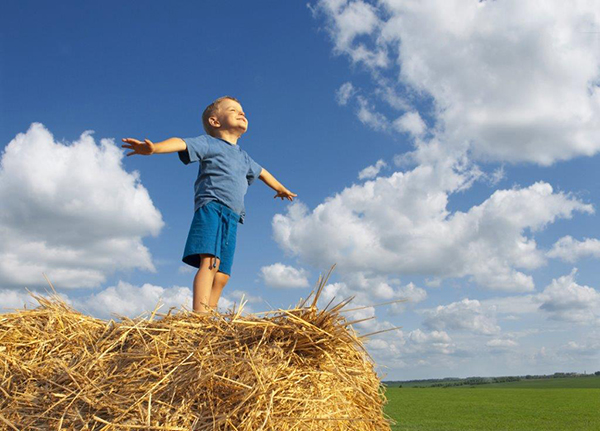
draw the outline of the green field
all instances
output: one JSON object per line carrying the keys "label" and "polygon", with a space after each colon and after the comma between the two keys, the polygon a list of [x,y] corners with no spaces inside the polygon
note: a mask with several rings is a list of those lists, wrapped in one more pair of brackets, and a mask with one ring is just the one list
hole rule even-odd
{"label": "green field", "polygon": [[594,377],[565,378],[539,379],[523,380],[515,382],[499,383],[493,383],[485,385],[477,386],[483,388],[520,388],[543,389],[563,388],[580,389],[591,388],[600,389],[600,376],[596,376]]}
{"label": "green field", "polygon": [[390,387],[385,391],[388,402],[384,412],[398,423],[391,428],[395,431],[416,430],[422,431],[469,430],[485,431],[492,430],[521,430],[525,431],[544,430],[600,430],[600,377],[532,380],[497,384],[490,384],[473,387],[441,388],[402,388]]}

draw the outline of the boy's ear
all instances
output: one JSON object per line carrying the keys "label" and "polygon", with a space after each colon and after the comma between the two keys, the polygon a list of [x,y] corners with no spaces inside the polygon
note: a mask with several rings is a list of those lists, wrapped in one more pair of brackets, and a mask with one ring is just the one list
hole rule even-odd
{"label": "boy's ear", "polygon": [[220,127],[220,124],[217,118],[218,117],[212,116],[208,119],[209,124],[214,128],[216,128]]}

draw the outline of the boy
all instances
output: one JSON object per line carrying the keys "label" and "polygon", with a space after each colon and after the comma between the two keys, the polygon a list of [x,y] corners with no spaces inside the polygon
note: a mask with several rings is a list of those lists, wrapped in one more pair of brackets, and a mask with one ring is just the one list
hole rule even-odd
{"label": "boy", "polygon": [[203,126],[207,134],[194,138],[171,138],[155,144],[146,138],[143,142],[130,138],[122,139],[126,144],[121,147],[133,150],[126,155],[146,155],[177,152],[181,161],[186,164],[197,161],[201,164],[195,186],[195,212],[188,236],[183,257],[183,262],[198,268],[193,285],[193,311],[206,313],[216,309],[219,297],[230,276],[236,239],[237,223],[243,223],[245,213],[243,201],[247,188],[257,177],[278,193],[274,196],[292,201],[297,195],[289,191],[268,172],[250,158],[248,154],[237,145],[238,139],[247,131],[248,123],[244,112],[238,100],[232,97],[225,96],[216,100],[205,109],[202,116]]}

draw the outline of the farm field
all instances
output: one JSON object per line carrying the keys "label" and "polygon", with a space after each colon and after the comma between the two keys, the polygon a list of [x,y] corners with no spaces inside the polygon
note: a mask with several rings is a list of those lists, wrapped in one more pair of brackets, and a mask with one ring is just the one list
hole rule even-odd
{"label": "farm field", "polygon": [[[506,430],[557,430],[600,430],[600,378],[578,379],[565,378],[515,382],[474,387],[442,388],[404,388],[390,387],[386,389],[387,404],[384,411],[398,423],[392,427],[392,431],[434,431],[475,430],[479,431]],[[596,386],[581,387],[582,383]]]}
{"label": "farm field", "polygon": [[[593,376],[595,377],[573,378],[562,378],[542,379],[520,380],[522,381],[499,383],[493,383],[485,385],[477,386],[483,388],[525,388],[538,389],[569,388],[593,388],[600,389],[600,376]],[[470,388],[470,386],[464,386],[464,388]]]}

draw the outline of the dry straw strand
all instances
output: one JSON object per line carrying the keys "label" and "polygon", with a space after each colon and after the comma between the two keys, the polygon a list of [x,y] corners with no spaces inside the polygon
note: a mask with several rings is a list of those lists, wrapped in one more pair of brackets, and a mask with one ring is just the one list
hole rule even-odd
{"label": "dry straw strand", "polygon": [[37,308],[20,310],[0,315],[0,423],[5,429],[22,430],[229,430],[246,431],[269,430],[285,431],[324,430],[388,431],[392,422],[383,412],[384,390],[374,370],[374,363],[351,325],[360,321],[348,322],[341,313],[352,298],[332,306],[333,300],[323,309],[317,309],[317,302],[330,276],[320,277],[313,292],[295,307],[243,315],[244,301],[223,314],[213,313],[202,315],[185,309],[159,314],[157,305],[148,318],[128,318],[106,321],[81,314],[65,303],[48,280],[54,294],[49,299],[30,293],[40,303]]}

